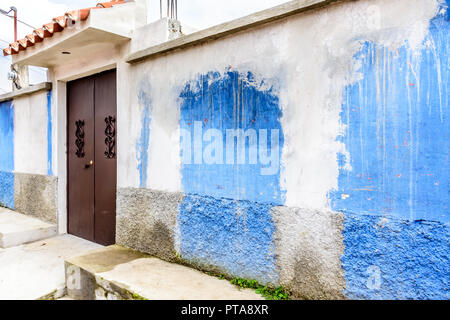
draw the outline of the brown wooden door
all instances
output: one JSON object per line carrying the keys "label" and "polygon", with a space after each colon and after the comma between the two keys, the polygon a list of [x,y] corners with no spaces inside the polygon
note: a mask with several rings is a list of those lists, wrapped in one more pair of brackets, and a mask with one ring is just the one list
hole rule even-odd
{"label": "brown wooden door", "polygon": [[115,244],[116,197],[116,70],[69,82],[67,86],[68,132],[68,233],[105,245]]}

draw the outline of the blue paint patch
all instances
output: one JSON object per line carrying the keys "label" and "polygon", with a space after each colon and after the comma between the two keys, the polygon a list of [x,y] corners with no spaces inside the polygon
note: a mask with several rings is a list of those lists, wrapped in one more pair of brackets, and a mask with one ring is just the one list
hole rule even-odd
{"label": "blue paint patch", "polygon": [[14,173],[10,172],[8,172],[0,171],[0,206],[6,207],[12,209],[16,208],[15,207],[15,199],[14,188],[15,184],[14,180]]}
{"label": "blue paint patch", "polygon": [[12,101],[8,101],[0,103],[0,205],[14,209],[14,129],[14,110]]}
{"label": "blue paint patch", "polygon": [[0,151],[0,171],[10,172],[14,170],[14,110],[12,101],[8,101],[0,103]]}
{"label": "blue paint patch", "polygon": [[139,184],[140,188],[146,188],[147,184],[147,179],[148,157],[150,138],[151,112],[151,99],[150,92],[151,88],[148,81],[143,81],[140,86],[138,98],[139,102],[143,109],[141,113],[141,133],[139,138],[136,144],[136,151],[139,175]]}
{"label": "blue paint patch", "polygon": [[[345,253],[342,260],[346,281],[346,295],[351,298],[376,299],[430,299],[449,298],[448,293],[450,274],[448,262],[449,242],[448,228],[449,218],[450,169],[448,153],[450,148],[448,79],[449,19],[446,3],[438,15],[430,23],[430,29],[422,48],[414,51],[406,44],[394,51],[367,41],[355,58],[361,61],[363,79],[346,88],[342,107],[341,120],[346,127],[345,135],[337,139],[346,145],[350,160],[342,154],[338,157],[340,167],[339,190],[330,193],[332,208],[345,213],[344,235]],[[380,282],[373,281],[378,271]]]}
{"label": "blue paint patch", "polygon": [[346,214],[344,222],[344,237],[345,253],[342,260],[347,285],[344,294],[351,299],[450,299],[450,272],[450,249],[449,227],[439,222],[410,221],[366,215]]}
{"label": "blue paint patch", "polygon": [[[183,190],[187,195],[180,205],[178,218],[180,246],[180,253],[183,258],[198,264],[216,267],[235,276],[255,279],[263,283],[275,283],[279,280],[274,252],[273,235],[275,229],[270,210],[275,205],[284,204],[284,192],[280,187],[280,161],[284,138],[280,122],[282,115],[276,90],[267,80],[259,80],[251,73],[243,74],[236,72],[210,72],[187,84],[180,94],[181,102],[180,129],[189,135],[192,141],[189,151],[184,137],[180,138],[182,165],[182,182]],[[257,134],[239,144],[237,138],[227,139],[227,130],[242,129],[242,133]],[[266,156],[270,154],[274,160],[269,163]],[[218,147],[211,152],[212,144]],[[263,154],[265,144],[268,152]],[[227,149],[227,140],[231,148]],[[207,139],[208,133],[213,133]]]}
{"label": "blue paint patch", "polygon": [[449,222],[450,184],[450,167],[448,153],[450,149],[448,73],[449,25],[444,16],[441,15],[431,21],[430,32],[424,42],[426,46],[418,52],[413,52],[406,45],[395,51],[367,42],[356,57],[362,64],[363,79],[346,89],[340,120],[348,127],[342,139],[350,156],[351,171],[347,171],[343,164],[345,157],[340,154],[339,190],[332,194],[333,209],[374,214],[387,214],[410,220],[420,219]]}
{"label": "blue paint patch", "polygon": [[275,228],[270,213],[270,207],[264,204],[247,201],[238,201],[226,199],[217,199],[212,197],[191,195],[187,195],[180,206],[178,221],[182,238],[180,249],[182,257],[197,264],[208,266],[212,265],[235,276],[243,277],[249,279],[256,279],[263,283],[277,283],[278,277],[272,237]]}
{"label": "blue paint patch", "polygon": [[[280,161],[284,138],[280,120],[282,113],[279,106],[279,99],[273,86],[267,84],[265,80],[257,81],[251,72],[244,75],[237,72],[227,72],[222,75],[218,72],[210,72],[187,84],[180,95],[182,99],[180,121],[180,128],[190,132],[192,140],[196,139],[194,127],[195,122],[201,122],[201,129],[203,134],[210,129],[217,129],[222,136],[222,163],[206,164],[203,156],[211,142],[204,141],[200,144],[192,143],[191,164],[182,163],[182,180],[183,190],[188,193],[213,196],[217,198],[224,198],[237,199],[276,204],[283,204],[285,192],[280,189]],[[234,164],[227,164],[226,153],[227,131],[231,129],[254,130],[258,138],[258,142],[251,143],[249,138],[245,139],[245,163],[238,164],[237,138],[232,142],[234,153]],[[260,145],[262,143],[261,136],[266,133],[268,153],[275,142],[278,146],[278,153],[275,158],[278,162],[273,174],[264,174],[264,168],[269,168],[271,164],[263,164]],[[255,151],[257,158],[256,163],[250,163],[250,150]],[[272,133],[278,133],[278,141],[272,142]],[[198,140],[203,140],[201,135]]]}
{"label": "blue paint patch", "polygon": [[53,176],[52,155],[52,91],[47,92],[47,155],[48,159],[47,164],[47,173],[49,176]]}

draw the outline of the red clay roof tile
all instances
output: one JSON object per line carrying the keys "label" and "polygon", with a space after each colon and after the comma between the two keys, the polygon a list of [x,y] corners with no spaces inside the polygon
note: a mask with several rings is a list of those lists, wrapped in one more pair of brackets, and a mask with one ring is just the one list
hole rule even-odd
{"label": "red clay roof tile", "polygon": [[66,19],[70,19],[75,22],[77,21],[81,21],[86,20],[90,13],[91,8],[84,8],[86,9],[74,10],[70,11],[65,14]]}
{"label": "red clay roof tile", "polygon": [[29,47],[34,46],[34,42],[32,41],[26,36],[26,37],[22,39],[25,44],[26,47]]}
{"label": "red clay roof tile", "polygon": [[115,2],[111,1],[112,2],[105,2],[99,3],[98,2],[97,7],[108,8],[112,7],[112,6],[117,4],[117,2],[123,3],[125,1],[119,1]]}
{"label": "red clay roof tile", "polygon": [[10,44],[10,49],[11,47],[12,52],[18,53],[20,49],[19,42],[15,42]]}
{"label": "red clay roof tile", "polygon": [[34,34],[29,34],[24,37],[28,40],[29,44],[34,45],[36,42]]}
{"label": "red clay roof tile", "polygon": [[19,41],[18,39],[19,47],[20,52],[21,50],[25,50],[27,47],[27,40],[23,39],[20,39]]}
{"label": "red clay roof tile", "polygon": [[57,32],[62,30],[62,28],[57,28],[58,24],[54,24],[53,22],[49,23],[48,23],[44,25],[43,24],[43,29],[48,31],[51,35],[52,36],[54,32]]}
{"label": "red clay roof tile", "polygon": [[72,25],[79,21],[83,21],[87,19],[92,9],[97,9],[110,8],[116,5],[124,3],[128,1],[116,0],[114,1],[98,3],[96,7],[74,10],[66,12],[64,16],[60,16],[53,18],[52,22],[43,25],[42,28],[35,29],[32,33],[25,36],[26,37],[10,44],[9,47],[3,49],[3,54],[4,56],[16,54],[20,51],[26,50],[26,48],[32,46],[36,43],[42,42],[45,38],[52,37],[54,33],[63,31],[68,25]]}
{"label": "red clay roof tile", "polygon": [[32,34],[35,36],[35,42],[41,42],[44,38],[44,30],[41,28],[37,29],[35,29]]}
{"label": "red clay roof tile", "polygon": [[11,48],[9,47],[5,48],[4,47],[3,52],[4,56],[11,55]]}
{"label": "red clay roof tile", "polygon": [[61,28],[65,28],[67,25],[67,24],[65,16],[58,16],[60,17],[55,17],[53,20],[53,22],[58,24]]}

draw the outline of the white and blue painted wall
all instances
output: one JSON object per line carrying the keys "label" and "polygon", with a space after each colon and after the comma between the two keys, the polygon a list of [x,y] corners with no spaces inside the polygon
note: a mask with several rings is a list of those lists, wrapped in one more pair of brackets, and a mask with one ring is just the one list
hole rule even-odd
{"label": "white and blue painted wall", "polygon": [[[202,269],[236,277],[254,278],[262,283],[286,286],[296,298],[319,299],[448,299],[449,278],[449,110],[448,99],[449,0],[359,0],[342,1],[245,30],[212,41],[163,54],[132,64],[125,62],[126,54],[158,41],[147,34],[167,27],[167,21],[134,30],[131,41],[95,57],[83,56],[78,63],[49,68],[55,94],[42,92],[0,103],[0,204],[51,221],[65,214],[65,82],[116,66],[118,79],[117,243],[173,261],[181,261]],[[57,204],[57,178],[60,182],[58,209]]]}
{"label": "white and blue painted wall", "polygon": [[[449,158],[449,54],[449,1],[441,3],[436,16],[430,20],[428,30],[420,46],[414,50],[408,42],[394,50],[372,41],[364,41],[361,48],[354,58],[361,66],[362,78],[346,87],[343,97],[341,119],[346,128],[343,134],[337,137],[345,144],[349,157],[350,170],[345,164],[345,155],[340,154],[338,159],[340,163],[338,189],[329,193],[333,210],[343,211],[345,215],[343,235],[346,249],[341,261],[346,277],[346,294],[352,298],[448,298],[449,272],[449,240],[448,225],[450,216],[449,203],[450,181]],[[363,276],[368,273],[379,278],[369,285],[374,290],[367,290]]]}
{"label": "white and blue painted wall", "polygon": [[411,299],[448,299],[449,270],[449,97],[448,92],[449,2],[436,0],[361,0],[341,3],[288,18],[204,44],[147,60],[134,65],[119,62],[118,114],[118,195],[117,242],[171,260],[179,259],[203,269],[288,287],[299,298]]}
{"label": "white and blue painted wall", "polygon": [[53,174],[53,152],[52,99],[52,92],[44,90],[25,96],[19,96],[11,100],[0,103],[0,149],[2,150],[0,158],[0,205],[28,215],[32,215],[47,221],[56,223],[56,178]]}

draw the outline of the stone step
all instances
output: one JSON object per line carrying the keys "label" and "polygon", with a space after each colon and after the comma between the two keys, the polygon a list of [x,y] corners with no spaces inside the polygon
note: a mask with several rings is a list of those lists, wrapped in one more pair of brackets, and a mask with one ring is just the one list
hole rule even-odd
{"label": "stone step", "polygon": [[0,248],[7,248],[44,239],[52,237],[57,234],[57,226],[53,224],[50,224],[5,208],[0,207]]}
{"label": "stone step", "polygon": [[0,300],[15,300],[56,299],[66,294],[64,260],[73,256],[79,255],[102,246],[71,235],[66,234],[34,242],[0,250]]}
{"label": "stone step", "polygon": [[167,262],[120,246],[114,245],[85,253],[83,255],[67,259],[65,263],[66,275],[66,284],[68,297],[77,300],[171,300],[263,300],[262,296],[250,289],[241,289],[233,285],[229,281],[210,276],[197,270],[178,264]]}

